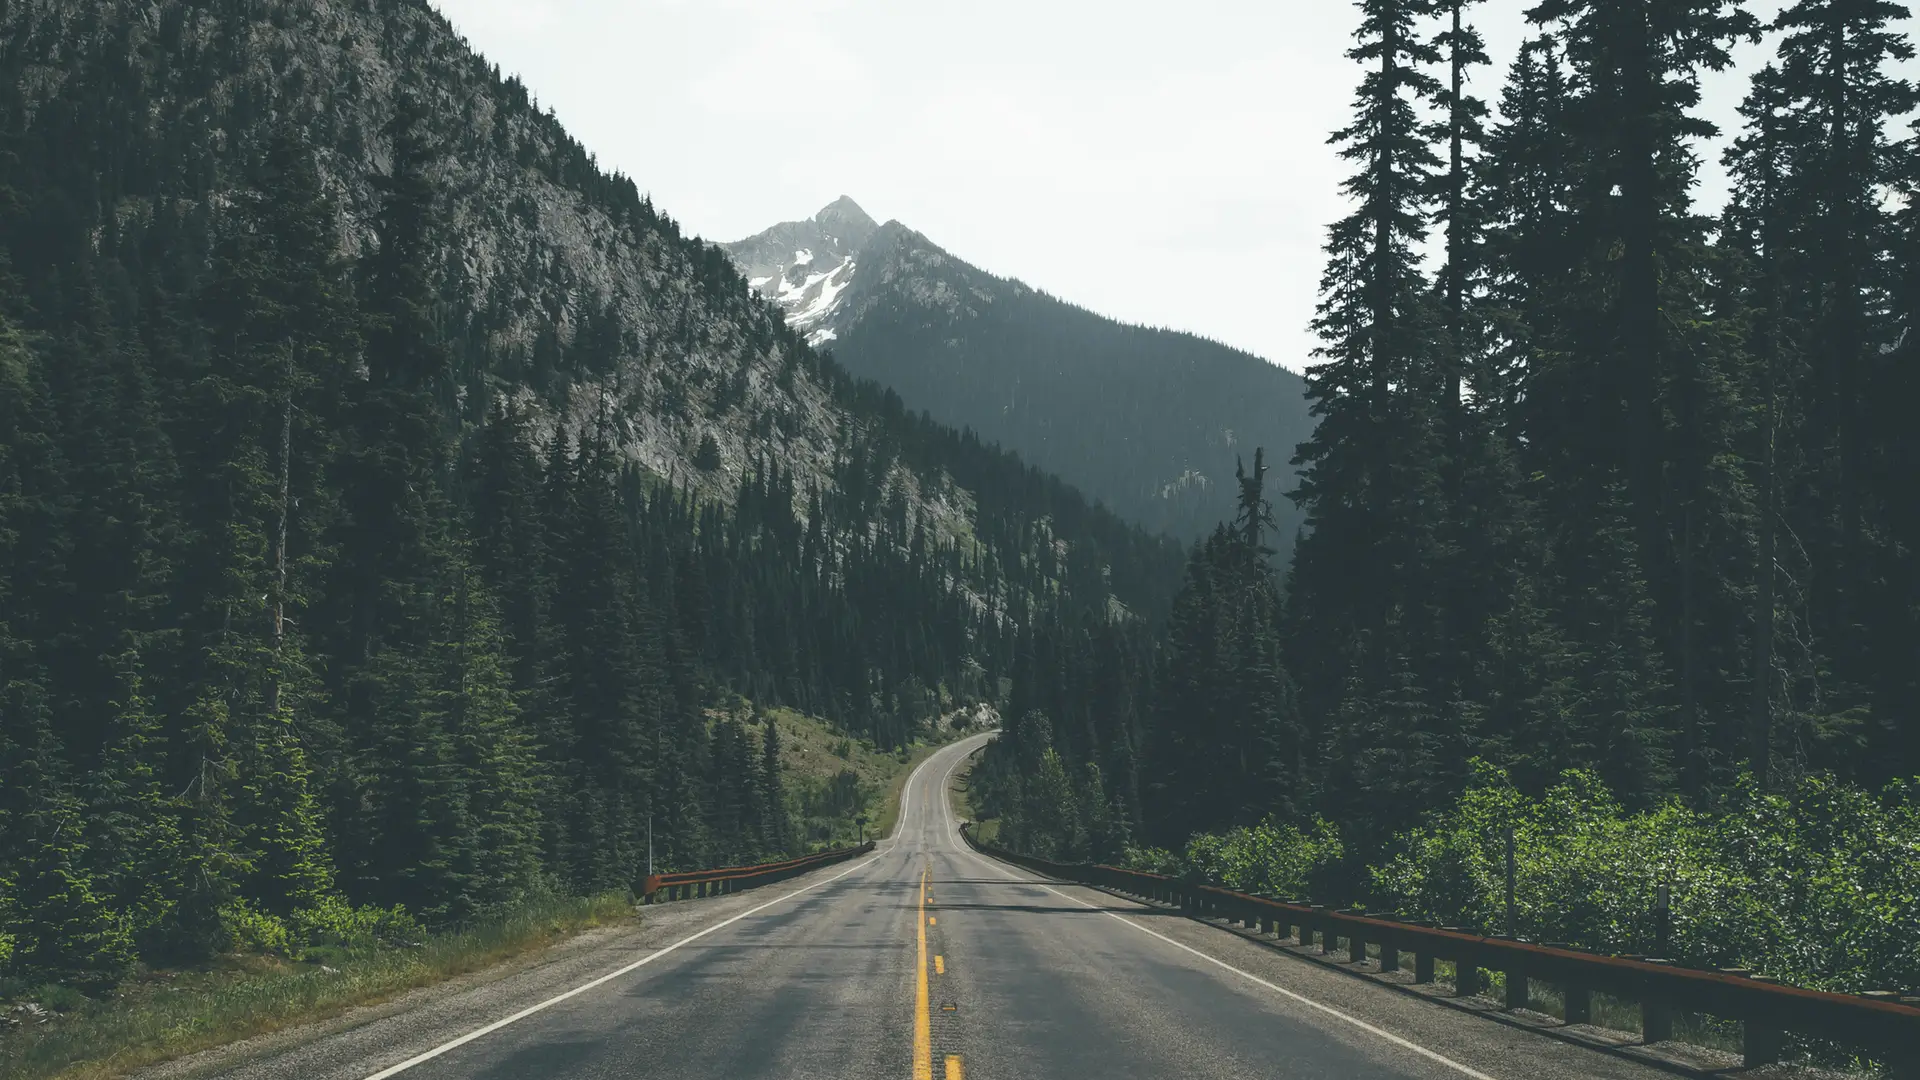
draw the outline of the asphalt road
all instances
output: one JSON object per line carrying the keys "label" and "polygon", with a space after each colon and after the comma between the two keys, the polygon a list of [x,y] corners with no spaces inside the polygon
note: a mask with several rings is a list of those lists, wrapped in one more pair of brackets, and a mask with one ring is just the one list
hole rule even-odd
{"label": "asphalt road", "polygon": [[529,970],[400,1005],[343,1030],[209,1068],[176,1066],[171,1075],[217,1075],[230,1080],[625,1080],[650,1077],[1013,1080],[1414,1077],[1549,1080],[1578,1077],[1647,1078],[1669,1074],[1427,1002],[1273,950],[1217,928],[1086,888],[1056,884],[977,855],[962,845],[945,792],[978,737],[939,751],[912,775],[896,835],[867,858],[762,890],[651,909],[644,935],[591,942]]}

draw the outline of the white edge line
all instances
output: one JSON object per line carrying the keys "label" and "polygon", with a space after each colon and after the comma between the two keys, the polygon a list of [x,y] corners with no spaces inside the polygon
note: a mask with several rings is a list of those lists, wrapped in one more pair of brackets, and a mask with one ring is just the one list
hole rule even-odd
{"label": "white edge line", "polygon": [[[465,1044],[640,968],[698,939],[801,894],[839,880],[876,862],[877,852],[875,857],[864,860],[834,876],[793,891],[706,928],[660,949],[624,967],[435,1047],[414,1057],[367,1076],[364,1080],[385,1080]],[[911,774],[903,792],[902,809],[891,836],[889,850],[898,840],[906,819],[914,778]],[[926,765],[924,761],[914,772],[918,772]]]}
{"label": "white edge line", "polygon": [[1311,999],[1225,962],[1111,911],[1101,911],[1094,905],[1061,892],[1042,882],[1021,879],[963,845],[959,850],[1010,880],[1023,884],[1036,885],[1055,895],[1105,915],[1133,929],[1157,939],[1271,991],[1352,1025],[1395,1045],[1450,1068],[1476,1080],[1496,1080],[1489,1075],[1335,1008]]}
{"label": "white edge line", "polygon": [[407,1060],[367,1076],[364,1080],[384,1080],[465,1044],[640,968],[698,939],[794,897],[836,881],[873,864],[877,859],[869,858],[831,877],[796,890],[743,912],[664,947],[634,962],[582,985],[444,1043]]}

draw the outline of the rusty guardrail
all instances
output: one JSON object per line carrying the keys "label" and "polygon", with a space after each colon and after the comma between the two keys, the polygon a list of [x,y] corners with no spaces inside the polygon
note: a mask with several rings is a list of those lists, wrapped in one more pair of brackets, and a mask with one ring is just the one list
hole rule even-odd
{"label": "rusty guardrail", "polygon": [[968,822],[961,827],[965,842],[982,853],[1048,875],[1178,907],[1199,918],[1216,918],[1310,946],[1318,940],[1319,952],[1332,955],[1344,938],[1348,963],[1369,960],[1368,945],[1377,947],[1380,971],[1403,971],[1410,956],[1414,983],[1432,983],[1436,958],[1456,965],[1455,995],[1470,996],[1484,988],[1483,971],[1504,972],[1506,1008],[1526,1008],[1528,979],[1555,984],[1564,995],[1567,1024],[1590,1022],[1592,993],[1597,990],[1640,1004],[1645,1041],[1671,1039],[1674,1013],[1683,1011],[1707,1014],[1742,1023],[1744,1065],[1751,1067],[1780,1060],[1787,1031],[1851,1046],[1885,1063],[1890,1077],[1920,1080],[1920,997],[1879,991],[1863,994],[1830,993],[1785,985],[1741,969],[1706,970],[1683,967],[1665,959],[1592,953],[1566,944],[1542,944],[1386,915],[1262,897],[1165,876],[1102,865],[1060,864],[1013,853],[977,841]]}
{"label": "rusty guardrail", "polygon": [[832,849],[781,862],[693,871],[654,874],[645,877],[642,891],[644,902],[651,904],[661,899],[676,900],[727,894],[791,878],[821,867],[846,860],[875,850],[875,842],[869,841],[859,846]]}

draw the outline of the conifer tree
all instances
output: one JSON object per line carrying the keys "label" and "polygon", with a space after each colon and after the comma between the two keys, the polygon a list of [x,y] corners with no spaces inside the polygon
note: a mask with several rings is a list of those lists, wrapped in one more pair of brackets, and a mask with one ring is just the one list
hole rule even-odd
{"label": "conifer tree", "polygon": [[[1823,598],[1816,633],[1834,670],[1824,689],[1832,712],[1879,712],[1865,702],[1913,701],[1907,676],[1888,676],[1911,665],[1888,652],[1885,641],[1905,637],[1914,626],[1911,614],[1885,605],[1887,569],[1901,560],[1888,551],[1885,514],[1874,492],[1893,475],[1883,469],[1878,449],[1898,437],[1882,401],[1887,375],[1898,369],[1886,359],[1901,330],[1894,308],[1896,225],[1882,195],[1907,166],[1885,133],[1890,120],[1920,105],[1920,90],[1890,70],[1915,52],[1896,22],[1908,14],[1902,5],[1881,0],[1800,0],[1781,11],[1772,26],[1781,36],[1770,141],[1778,142],[1785,189],[1776,199],[1776,236],[1793,248],[1793,292],[1776,300],[1796,332],[1793,347],[1805,369],[1795,389],[1804,411],[1801,438],[1805,474],[1784,497],[1795,532],[1818,549],[1811,586]],[[1878,715],[1859,734],[1862,750],[1903,743],[1892,715]],[[1843,741],[1829,738],[1818,751],[1825,764]]]}
{"label": "conifer tree", "polygon": [[164,732],[145,692],[141,656],[131,647],[116,658],[117,690],[98,768],[85,784],[87,820],[85,837],[93,882],[111,908],[125,914],[135,941],[145,950],[163,944],[159,939],[177,901],[181,885],[178,874],[181,842],[177,807],[160,783],[165,755]]}
{"label": "conifer tree", "polygon": [[[1439,94],[1439,84],[1421,69],[1440,60],[1437,50],[1414,32],[1422,6],[1395,0],[1362,0],[1359,44],[1348,54],[1368,67],[1355,99],[1355,121],[1332,137],[1358,169],[1342,186],[1357,207],[1330,229],[1315,330],[1323,342],[1307,382],[1318,427],[1293,460],[1301,468],[1299,488],[1290,495],[1306,512],[1309,533],[1301,539],[1289,581],[1287,645],[1307,713],[1323,719],[1317,746],[1338,740],[1327,731],[1344,697],[1382,690],[1400,657],[1424,670],[1426,657],[1413,654],[1437,637],[1427,583],[1434,570],[1443,494],[1437,463],[1443,459],[1441,396],[1446,387],[1429,290],[1414,249],[1426,238],[1439,163],[1418,107]],[[1334,775],[1320,762],[1322,778]]]}

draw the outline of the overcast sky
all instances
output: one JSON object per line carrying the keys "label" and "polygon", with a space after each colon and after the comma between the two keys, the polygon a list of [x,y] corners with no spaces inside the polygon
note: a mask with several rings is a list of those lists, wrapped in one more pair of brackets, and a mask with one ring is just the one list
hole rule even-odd
{"label": "overcast sky", "polygon": [[[898,219],[964,259],[1116,318],[1201,333],[1297,370],[1307,362],[1324,226],[1346,211],[1336,189],[1345,171],[1325,137],[1346,119],[1360,70],[1344,57],[1357,16],[1347,0],[979,0],[963,5],[910,0],[436,0],[477,49],[523,81],[605,165],[626,172],[685,228],[714,241],[736,240],[780,221],[804,218],[841,194],[850,195],[878,220]],[[1476,12],[1494,61],[1474,87],[1491,102],[1527,27],[1521,14],[1533,0],[1487,0]],[[1771,55],[1771,44],[1739,49],[1740,73],[1708,77],[1702,114],[1731,130],[1748,72]],[[1711,206],[1725,197],[1715,149],[1699,194]],[[1753,10],[1769,16],[1779,0],[1759,0]]]}

